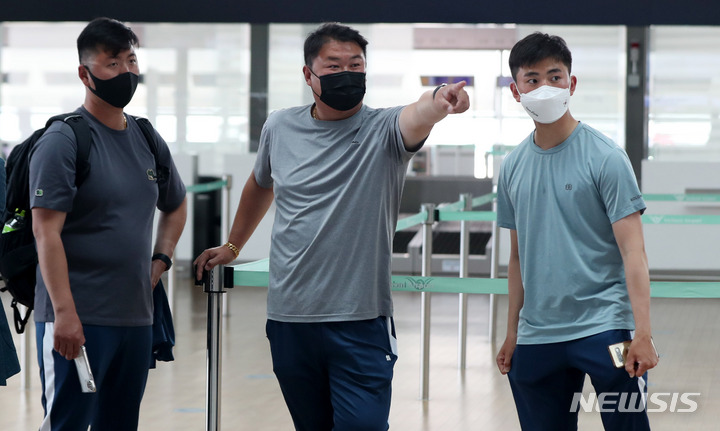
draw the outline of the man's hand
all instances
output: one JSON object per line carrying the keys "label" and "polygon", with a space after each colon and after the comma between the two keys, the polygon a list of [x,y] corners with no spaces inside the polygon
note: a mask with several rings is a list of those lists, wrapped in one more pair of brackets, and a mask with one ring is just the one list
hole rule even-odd
{"label": "man's hand", "polygon": [[216,266],[220,264],[227,264],[233,261],[236,257],[233,251],[224,245],[208,249],[206,249],[201,255],[197,257],[193,263],[196,270],[196,280],[201,280],[202,278],[203,270],[209,271]]}
{"label": "man's hand", "polygon": [[167,265],[160,259],[152,260],[151,267],[151,288],[154,289],[159,281],[162,275],[167,269]]}
{"label": "man's hand", "polygon": [[499,370],[501,374],[505,375],[509,372],[511,368],[511,364],[512,356],[516,347],[516,339],[513,337],[507,337],[500,350],[496,358],[496,362]]}
{"label": "man's hand", "polygon": [[655,367],[659,361],[659,357],[650,337],[636,337],[632,342],[629,348],[625,364],[625,368],[631,378],[634,377],[642,377],[646,371]]}
{"label": "man's hand", "polygon": [[76,312],[66,312],[56,313],[54,325],[54,349],[67,360],[74,360],[79,354],[81,346],[85,344],[85,339],[82,325]]}
{"label": "man's hand", "polygon": [[460,82],[446,85],[437,91],[433,99],[433,103],[441,109],[449,114],[455,114],[465,112],[469,107],[469,97],[467,93],[464,89],[466,82],[461,80]]}

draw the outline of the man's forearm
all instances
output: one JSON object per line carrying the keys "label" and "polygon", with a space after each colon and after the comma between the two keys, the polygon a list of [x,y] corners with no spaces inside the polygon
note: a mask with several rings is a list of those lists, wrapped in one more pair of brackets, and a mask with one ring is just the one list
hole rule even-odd
{"label": "man's forearm", "polygon": [[62,241],[59,236],[53,237],[44,237],[36,238],[39,264],[44,283],[53,306],[54,311],[56,315],[61,313],[70,312],[75,313],[75,306],[70,287],[69,280],[67,261]]}
{"label": "man's forearm", "polygon": [[252,173],[243,190],[236,214],[229,235],[228,240],[241,250],[267,212],[273,200],[274,196],[273,190],[260,187],[257,183]]}
{"label": "man's forearm", "polygon": [[187,199],[186,197],[178,208],[171,212],[161,212],[158,224],[158,228],[156,237],[156,241],[153,253],[162,253],[172,258],[175,248],[185,226],[187,215]]}
{"label": "man's forearm", "polygon": [[507,332],[508,336],[512,336],[517,337],[519,318],[519,314],[524,302],[524,289],[523,287],[519,269],[519,261],[511,258],[508,269],[508,319]]}
{"label": "man's forearm", "polygon": [[625,269],[627,288],[635,322],[636,337],[647,336],[651,336],[650,309],[650,286],[647,260],[643,254],[637,253],[634,255],[628,256],[625,265]]}

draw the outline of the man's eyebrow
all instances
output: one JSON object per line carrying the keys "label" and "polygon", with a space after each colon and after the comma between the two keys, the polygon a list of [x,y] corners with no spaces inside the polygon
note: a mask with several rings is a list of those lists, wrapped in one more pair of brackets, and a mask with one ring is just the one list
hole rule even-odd
{"label": "man's eyebrow", "polygon": [[[331,56],[327,57],[327,60],[335,61],[339,61],[343,58],[335,56],[334,56]],[[362,59],[363,57],[362,55],[358,54],[353,56],[352,55],[351,59]]]}
{"label": "man's eyebrow", "polygon": [[[525,73],[524,72],[523,77],[539,76],[541,72],[533,71],[529,71]],[[563,71],[559,68],[555,68],[548,70],[546,73],[547,75],[560,73]]]}
{"label": "man's eyebrow", "polygon": [[[114,60],[120,59],[121,56],[119,52],[117,55],[114,55],[108,54],[108,58],[111,59],[116,59]],[[128,58],[133,57],[137,57],[137,54],[134,52],[127,56]]]}

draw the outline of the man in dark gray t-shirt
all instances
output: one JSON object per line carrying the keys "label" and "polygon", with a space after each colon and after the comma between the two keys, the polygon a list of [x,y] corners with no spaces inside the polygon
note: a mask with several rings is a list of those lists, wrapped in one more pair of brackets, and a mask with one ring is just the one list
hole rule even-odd
{"label": "man in dark gray t-shirt", "polygon": [[313,95],[315,104],[274,111],[263,126],[255,168],[246,183],[227,244],[204,251],[195,261],[199,272],[233,261],[275,199],[276,211],[271,240],[267,332],[272,354],[274,370],[297,430],[319,431],[342,430],[387,430],[393,368],[397,358],[392,319],[391,278],[391,247],[408,163],[437,122],[449,114],[465,112],[470,104],[462,82],[438,87],[410,105],[386,109],[373,109],[362,104],[365,91],[366,41],[355,29],[335,23],[321,25],[305,40],[303,76]]}
{"label": "man in dark gray t-shirt", "polygon": [[[54,122],[33,148],[29,168],[30,202],[39,261],[35,303],[35,316],[45,415],[40,430],[79,430],[94,429],[137,430],[139,411],[152,354],[153,288],[169,265],[186,219],[185,187],[180,179],[165,141],[155,132],[158,161],[135,119],[122,112],[136,90],[139,72],[135,49],[138,45],[137,35],[122,23],[106,18],[98,18],[87,25],[77,40],[79,59],[78,75],[85,87],[85,102],[76,112],[89,125],[92,141],[89,156],[90,172],[80,186],[75,185],[77,144],[72,128],[63,122]],[[96,394],[82,394],[74,359],[82,353],[84,347],[95,381]],[[155,209],[161,210],[154,249],[151,242]],[[160,176],[156,166],[164,167]]]}

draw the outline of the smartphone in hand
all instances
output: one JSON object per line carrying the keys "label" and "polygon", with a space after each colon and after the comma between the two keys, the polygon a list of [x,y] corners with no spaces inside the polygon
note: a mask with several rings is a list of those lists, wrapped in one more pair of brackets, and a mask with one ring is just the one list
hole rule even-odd
{"label": "smartphone in hand", "polygon": [[79,355],[74,360],[77,370],[81,387],[82,393],[93,393],[97,390],[90,365],[88,360],[85,345],[81,346]]}

